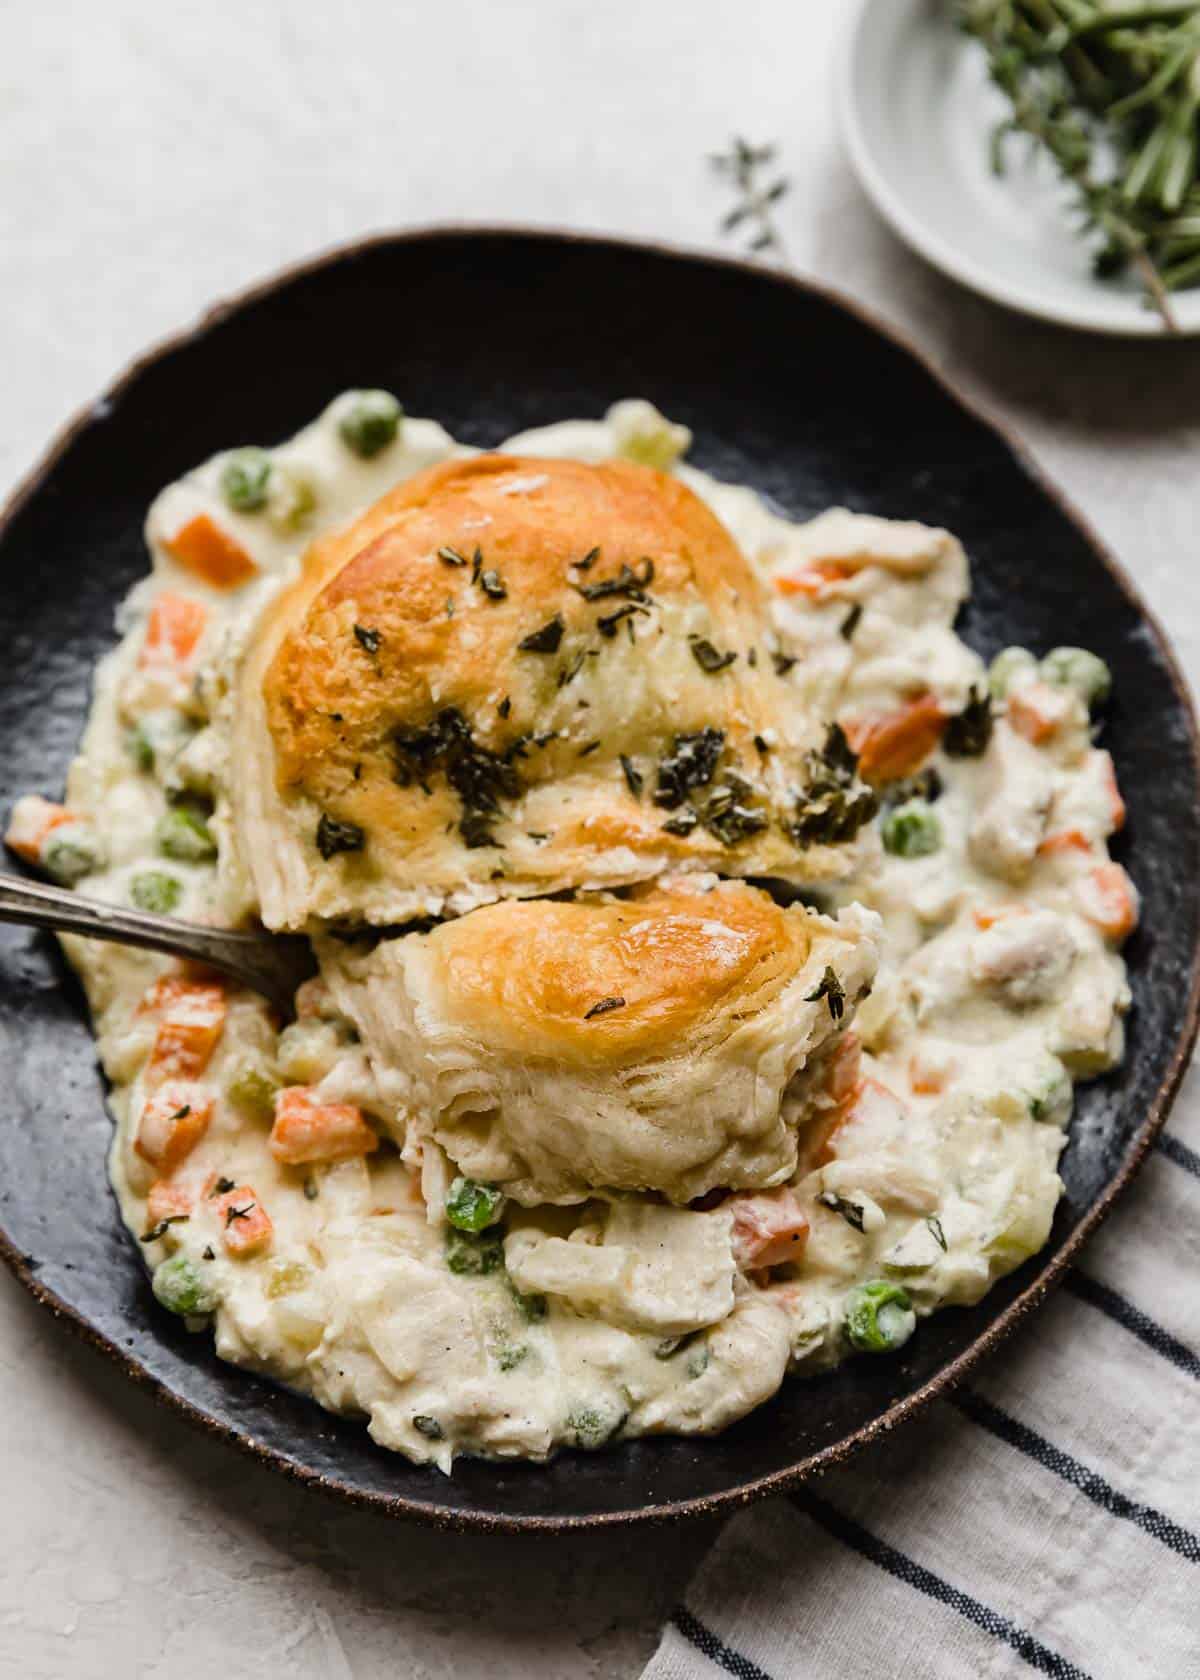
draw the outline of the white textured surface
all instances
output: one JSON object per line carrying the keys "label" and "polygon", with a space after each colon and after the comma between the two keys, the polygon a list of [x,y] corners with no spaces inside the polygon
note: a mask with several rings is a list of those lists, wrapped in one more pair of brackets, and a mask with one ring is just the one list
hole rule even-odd
{"label": "white textured surface", "polygon": [[[940,366],[1012,422],[1122,556],[1166,620],[1194,678],[1200,667],[1200,573],[1195,554],[1200,348],[1099,342],[1029,323],[962,294],[907,254],[876,221],[853,184],[833,136],[828,70],[838,7],[824,0],[670,0],[624,7],[607,0],[365,1],[323,9],[228,0],[40,0],[37,6],[0,5],[0,354],[5,391],[0,488],[24,473],[54,429],[147,342],[189,321],[216,297],[320,246],[370,229],[437,219],[522,219],[708,243],[723,202],[703,161],[734,130],[780,139],[795,188],[780,217],[793,260],[905,326]],[[287,1675],[303,1680],[395,1675],[452,1679],[633,1675],[712,1529],[537,1543],[439,1538],[307,1497],[164,1414],[60,1329],[4,1274],[0,1279],[0,1673],[32,1680]]]}

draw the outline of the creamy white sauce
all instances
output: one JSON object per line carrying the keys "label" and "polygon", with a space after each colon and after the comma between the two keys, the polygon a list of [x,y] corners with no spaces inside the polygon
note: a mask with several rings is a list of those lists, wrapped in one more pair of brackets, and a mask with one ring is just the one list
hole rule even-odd
{"label": "creamy white sauce", "polygon": [[[760,1272],[739,1264],[732,1206],[690,1212],[634,1196],[572,1208],[508,1208],[503,1239],[459,1246],[440,1218],[450,1169],[435,1153],[390,1147],[337,1165],[281,1166],[268,1150],[262,1093],[279,1084],[315,1087],[323,1100],[361,1106],[387,1139],[395,1129],[386,1071],[377,1073],[319,982],[309,989],[300,1021],[279,1034],[259,999],[235,993],[200,1086],[213,1105],[207,1131],[176,1175],[192,1193],[189,1214],[142,1247],[152,1268],[176,1256],[192,1261],[215,1308],[188,1321],[213,1330],[220,1356],[281,1378],[332,1409],[362,1415],[380,1443],[448,1470],[456,1453],[541,1459],[563,1444],[598,1447],[618,1434],[714,1432],[773,1394],[788,1369],[823,1368],[847,1355],[847,1295],[869,1279],[901,1285],[918,1318],[947,1303],[969,1303],[1044,1243],[1061,1186],[1056,1168],[1071,1110],[1071,1082],[1116,1064],[1129,995],[1111,916],[1114,888],[1105,843],[1116,815],[1107,757],[1094,747],[1085,704],[1059,687],[1054,731],[1038,746],[1012,725],[1047,703],[1032,662],[1019,673],[983,756],[931,758],[945,788],[931,807],[939,843],[926,855],[898,856],[877,845],[858,876],[827,895],[830,909],[858,902],[881,913],[887,933],[878,984],[855,1021],[865,1076],[829,1159],[810,1147],[794,1183],[811,1229],[800,1261]],[[216,800],[211,832],[226,847],[224,725],[239,648],[264,599],[295,571],[301,549],[425,465],[464,451],[433,421],[405,418],[397,441],[365,462],[338,435],[348,395],[272,455],[274,488],[266,509],[237,515],[224,503],[219,456],[159,495],[146,522],[153,569],[120,610],[124,641],[99,667],[90,723],[68,781],[67,806],[102,865],[80,881],[86,895],[125,904],[148,871],[178,881],[177,915],[222,921],[252,908],[247,889],[220,897],[213,860],[162,857],[159,827],[171,793]],[[754,493],[679,465],[680,476],[717,511],[764,574],[788,580],[832,559],[818,588],[778,592],[775,626],[805,700],[823,716],[862,726],[924,693],[958,714],[986,673],[951,628],[968,583],[962,550],[943,533],[834,514],[800,527],[775,516]],[[88,990],[116,1121],[109,1169],[131,1234],[144,1238],[154,1168],[135,1150],[157,1017],[139,1007],[150,985],[174,965],[150,954],[68,939],[64,943]],[[601,421],[568,421],[509,440],[511,451],[597,461],[622,452],[667,469],[691,439],[645,404],[627,403]],[[163,590],[202,603],[210,617],[192,674],[139,667],[147,610]],[[206,587],[169,554],[177,530],[201,513],[234,538],[257,567],[256,581],[225,594]],[[226,1251],[227,1215],[213,1181],[251,1187],[274,1227],[269,1246],[243,1258]],[[144,736],[140,766],[128,742],[139,723]]]}

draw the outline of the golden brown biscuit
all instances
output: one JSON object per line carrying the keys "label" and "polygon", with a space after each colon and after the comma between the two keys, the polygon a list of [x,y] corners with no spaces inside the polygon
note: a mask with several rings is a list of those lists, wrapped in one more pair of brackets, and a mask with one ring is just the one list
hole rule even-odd
{"label": "golden brown biscuit", "polygon": [[[818,879],[847,868],[843,845],[872,809],[841,763],[830,801],[827,766],[814,763],[826,736],[822,722],[800,715],[796,693],[776,673],[761,584],[716,516],[678,480],[641,466],[485,455],[436,466],[397,488],[347,530],[314,545],[298,583],[269,606],[243,674],[235,738],[234,813],[238,842],[269,926],[297,927],[340,915],[380,923],[490,900],[647,879],[673,868]],[[818,787],[818,821],[811,818],[814,776]]]}
{"label": "golden brown biscuit", "polygon": [[784,1182],[796,1164],[796,1127],[804,1116],[813,1066],[840,1037],[876,970],[879,924],[873,913],[853,907],[834,922],[799,905],[782,909],[764,892],[739,881],[715,884],[679,879],[623,898],[500,903],[418,934],[382,942],[366,956],[330,939],[321,946],[322,967],[339,1007],[357,1026],[382,1087],[396,1103],[404,1136],[434,1142],[459,1172],[494,1183],[525,1204],[580,1201],[597,1190],[652,1190],[680,1204],[717,1187],[760,1187]]}

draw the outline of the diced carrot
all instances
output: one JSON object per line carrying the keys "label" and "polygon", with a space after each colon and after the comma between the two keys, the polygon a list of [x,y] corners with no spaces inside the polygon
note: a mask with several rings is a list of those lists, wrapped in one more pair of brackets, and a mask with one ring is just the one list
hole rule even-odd
{"label": "diced carrot", "polygon": [[195,1195],[193,1190],[168,1178],[158,1178],[150,1187],[147,1199],[147,1218],[150,1229],[165,1219],[174,1218],[190,1213],[195,1201]]}
{"label": "diced carrot", "polygon": [[1042,744],[1053,736],[1072,711],[1069,692],[1035,680],[1011,689],[1007,699],[1007,719],[1014,730],[1035,745]]}
{"label": "diced carrot", "polygon": [[933,694],[925,693],[892,712],[866,719],[852,720],[844,725],[847,739],[859,758],[859,771],[868,782],[881,783],[901,778],[914,772],[937,746],[947,721],[947,715]]}
{"label": "diced carrot", "polygon": [[840,1104],[851,1098],[858,1089],[861,1082],[861,1041],[856,1033],[848,1030],[838,1042],[829,1059],[828,1091],[833,1100]]}
{"label": "diced carrot", "polygon": [[161,1011],[161,1019],[146,1070],[147,1081],[154,1082],[175,1078],[196,1078],[207,1067],[224,1027],[227,1010],[227,998],[224,986],[219,983],[192,981],[172,976],[158,980],[139,1005],[140,1012]]}
{"label": "diced carrot", "polygon": [[1101,773],[1109,803],[1108,814],[1112,832],[1118,832],[1123,828],[1126,818],[1126,805],[1120,793],[1115,770],[1115,766],[1110,753],[1097,749],[1095,755],[1100,762]]}
{"label": "diced carrot", "polygon": [[357,1106],[322,1101],[310,1088],[295,1086],[278,1091],[275,1101],[275,1118],[269,1141],[270,1150],[276,1160],[289,1165],[342,1160],[369,1154],[378,1148],[379,1140]]}
{"label": "diced carrot", "polygon": [[262,1252],[270,1246],[274,1233],[273,1222],[261,1205],[252,1187],[243,1185],[226,1192],[216,1199],[215,1208],[220,1224],[223,1245],[230,1256],[244,1258]]}
{"label": "diced carrot", "polygon": [[1003,904],[976,908],[973,913],[975,924],[980,930],[986,930],[1001,922],[1030,914],[1028,908],[1023,905]]}
{"label": "diced carrot", "polygon": [[898,1117],[903,1116],[903,1106],[893,1092],[872,1077],[862,1078],[845,1102],[829,1116],[818,1121],[810,1129],[806,1142],[805,1169],[810,1170],[828,1165],[838,1157],[838,1140],[844,1142],[846,1133],[856,1125],[878,1116],[879,1104],[884,1104]]}
{"label": "diced carrot", "polygon": [[140,1115],[134,1147],[140,1156],[161,1170],[164,1177],[169,1176],[196,1146],[210,1125],[214,1101],[200,1088],[183,1080],[172,1079],[163,1083],[147,1096]]}
{"label": "diced carrot", "polygon": [[794,1191],[787,1187],[769,1194],[735,1196],[729,1203],[733,1214],[732,1239],[734,1258],[743,1270],[767,1268],[798,1260],[803,1256],[809,1234],[809,1220]]}
{"label": "diced carrot", "polygon": [[788,575],[777,575],[774,581],[777,589],[781,594],[788,595],[802,594],[811,598],[817,598],[826,593],[835,585],[853,575],[854,567],[845,561],[821,559],[813,561],[798,572]]}
{"label": "diced carrot", "polygon": [[170,593],[162,593],[155,599],[148,616],[145,636],[139,658],[140,667],[185,667],[193,655],[206,627],[208,613],[203,603]]}
{"label": "diced carrot", "polygon": [[8,847],[29,862],[38,864],[46,838],[58,826],[78,820],[72,813],[60,805],[35,795],[27,795],[18,800],[13,808],[4,841]]}
{"label": "diced carrot", "polygon": [[936,1095],[944,1091],[949,1080],[955,1069],[955,1064],[943,1057],[917,1052],[909,1060],[909,1078],[912,1091],[920,1095]]}
{"label": "diced carrot", "polygon": [[1108,939],[1121,940],[1137,925],[1138,909],[1136,892],[1126,872],[1120,865],[1110,862],[1095,867],[1077,883],[1076,891],[1081,911]]}
{"label": "diced carrot", "polygon": [[1053,856],[1074,850],[1086,853],[1090,852],[1092,848],[1087,836],[1077,829],[1070,829],[1046,836],[1037,848],[1039,856]]}
{"label": "diced carrot", "polygon": [[180,564],[214,588],[225,590],[238,587],[256,575],[257,569],[253,560],[235,539],[219,527],[208,514],[201,513],[190,520],[165,544],[168,551]]}

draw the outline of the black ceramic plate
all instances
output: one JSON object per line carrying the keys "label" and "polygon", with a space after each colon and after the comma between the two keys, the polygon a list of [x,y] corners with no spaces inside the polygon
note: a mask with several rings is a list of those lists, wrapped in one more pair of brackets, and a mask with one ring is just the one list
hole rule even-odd
{"label": "black ceramic plate", "polygon": [[890,1425],[957,1377],[1043,1295],[1142,1159],[1173,1095],[1196,1029],[1200,793],[1194,720],[1184,687],[1157,625],[1095,538],[999,432],[948,390],[915,354],[844,301],[801,282],[743,265],[609,241],[513,231],[435,231],[374,241],[319,260],[255,291],[139,364],[59,442],[15,499],[0,530],[2,805],[24,790],[58,791],[86,714],[92,666],[113,639],[113,607],[146,566],[140,530],[157,489],[224,445],[283,439],[348,385],[384,385],[474,445],[567,416],[597,416],[617,397],[643,394],[695,432],[694,462],[721,477],[753,484],[796,517],[837,504],[951,527],[973,558],[974,595],[961,629],[984,656],[1012,642],[1042,648],[1067,639],[1099,651],[1115,673],[1107,733],[1131,816],[1119,848],[1144,897],[1144,924],[1128,950],[1135,1001],[1124,1067],[1082,1091],[1063,1167],[1066,1189],[1047,1248],[970,1311],[947,1311],[924,1323],[898,1359],[854,1361],[822,1379],[789,1381],[775,1400],[714,1440],[653,1439],[595,1455],[565,1453],[547,1467],[460,1462],[451,1480],[373,1447],[362,1427],[215,1359],[209,1343],[157,1308],[104,1176],[109,1124],[80,992],[49,939],[6,929],[0,939],[0,1025],[6,1093],[0,1136],[0,1242],[9,1265],[37,1297],[175,1407],[295,1477],[379,1507],[453,1526],[548,1527],[677,1516],[783,1489]]}

